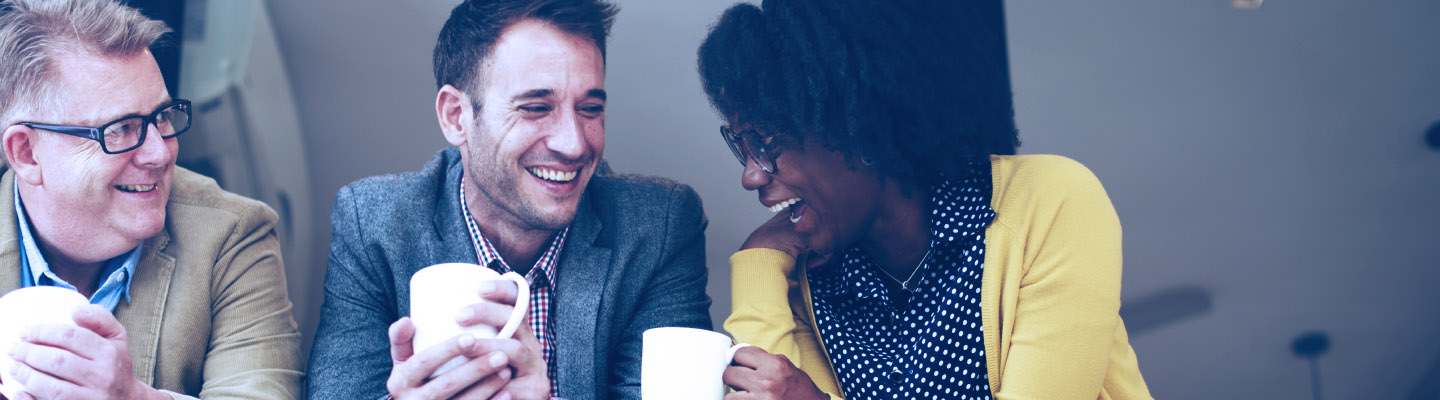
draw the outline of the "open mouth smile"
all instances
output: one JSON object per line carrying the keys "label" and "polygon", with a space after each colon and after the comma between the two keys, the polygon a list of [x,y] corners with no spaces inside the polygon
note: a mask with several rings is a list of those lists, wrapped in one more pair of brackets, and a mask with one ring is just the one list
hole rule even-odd
{"label": "open mouth smile", "polygon": [[783,210],[789,209],[790,213],[788,218],[791,223],[796,223],[802,219],[804,215],[803,211],[797,213],[799,207],[803,204],[803,200],[799,198],[791,198],[769,207],[769,210],[774,213],[777,213]]}
{"label": "open mouth smile", "polygon": [[118,190],[129,193],[145,193],[153,191],[158,187],[158,184],[150,184],[148,185],[119,185],[113,186]]}
{"label": "open mouth smile", "polygon": [[538,178],[545,181],[560,184],[564,184],[572,182],[578,175],[579,170],[573,171],[562,171],[541,167],[527,167],[526,169],[529,173]]}

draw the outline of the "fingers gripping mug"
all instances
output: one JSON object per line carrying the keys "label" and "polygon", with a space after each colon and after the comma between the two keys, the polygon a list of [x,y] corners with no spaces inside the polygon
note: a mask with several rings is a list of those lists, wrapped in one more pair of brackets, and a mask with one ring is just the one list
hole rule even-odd
{"label": "fingers gripping mug", "polygon": [[641,388],[643,400],[713,399],[720,400],[724,394],[723,372],[733,360],[736,351],[749,345],[744,343],[732,345],[731,338],[723,334],[706,330],[680,327],[651,328],[643,333],[643,343]]}
{"label": "fingers gripping mug", "polygon": [[4,381],[0,388],[0,393],[10,399],[17,398],[19,393],[25,390],[24,386],[13,377],[10,372],[14,361],[8,355],[12,346],[20,340],[20,333],[29,326],[45,324],[75,325],[72,315],[76,310],[89,304],[88,300],[76,291],[58,287],[36,286],[15,290],[0,298],[0,381]]}
{"label": "fingers gripping mug", "polygon": [[[523,277],[513,271],[502,275],[488,268],[479,265],[460,263],[449,263],[429,266],[415,273],[410,280],[410,316],[416,329],[413,345],[416,354],[464,333],[474,335],[477,339],[508,338],[524,323],[529,302],[529,286]],[[497,331],[496,327],[482,324],[462,328],[455,319],[461,308],[484,302],[479,292],[482,283],[495,280],[511,280],[519,287],[514,309],[504,326]],[[468,361],[469,357],[457,356],[438,368],[431,377],[438,376]]]}

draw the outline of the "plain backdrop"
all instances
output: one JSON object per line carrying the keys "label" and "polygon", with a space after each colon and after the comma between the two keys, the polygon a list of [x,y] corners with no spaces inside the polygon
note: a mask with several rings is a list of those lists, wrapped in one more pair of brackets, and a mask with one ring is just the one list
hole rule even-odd
{"label": "plain backdrop", "polygon": [[[1424,147],[1423,131],[1440,116],[1440,2],[1425,0],[1364,1],[1350,0],[1270,1],[1253,10],[1235,9],[1225,0],[1157,1],[1102,0],[1081,2],[1005,1],[1015,102],[1023,153],[1061,153],[1089,166],[1106,186],[1125,227],[1124,299],[1128,304],[1177,287],[1198,288],[1213,300],[1210,309],[1131,337],[1143,372],[1157,399],[1311,399],[1309,364],[1291,354],[1290,341],[1303,332],[1325,330],[1334,346],[1319,362],[1325,397],[1337,399],[1440,398],[1440,289],[1440,152]],[[329,243],[328,215],[335,192],[346,183],[369,175],[416,170],[444,144],[435,119],[430,54],[436,35],[454,0],[271,0],[267,2],[280,41],[304,127],[320,243]],[[701,194],[710,223],[707,233],[713,318],[718,326],[729,310],[728,256],[769,213],[739,185],[740,168],[715,132],[720,121],[705,101],[695,70],[695,50],[710,25],[731,0],[625,0],[609,43],[606,158],[617,171],[665,176],[693,186]],[[312,260],[287,259],[288,268],[303,270],[296,313],[307,336],[312,334],[322,296],[323,250]]]}

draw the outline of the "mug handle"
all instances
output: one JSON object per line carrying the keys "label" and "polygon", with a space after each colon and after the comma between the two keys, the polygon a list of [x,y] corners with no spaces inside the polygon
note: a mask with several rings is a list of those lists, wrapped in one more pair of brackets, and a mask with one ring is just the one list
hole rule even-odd
{"label": "mug handle", "polygon": [[746,343],[739,343],[730,347],[727,353],[727,358],[726,365],[733,364],[734,360],[734,356],[737,351],[743,348],[747,347],[751,347],[751,345]]}
{"label": "mug handle", "polygon": [[516,283],[518,290],[516,300],[512,314],[507,322],[497,335],[496,338],[510,338],[518,328],[520,323],[524,323],[530,300],[528,282],[521,276],[517,273],[512,271],[501,275],[501,279],[506,279]]}

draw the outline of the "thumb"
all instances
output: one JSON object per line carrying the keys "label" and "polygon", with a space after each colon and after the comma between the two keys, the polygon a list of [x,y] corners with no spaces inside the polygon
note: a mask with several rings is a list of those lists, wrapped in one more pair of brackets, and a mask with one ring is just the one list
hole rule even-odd
{"label": "thumb", "polygon": [[79,327],[93,331],[98,335],[108,340],[117,340],[124,341],[126,338],[125,328],[111,313],[100,306],[91,304],[77,309],[72,315],[73,320]]}
{"label": "thumb", "polygon": [[388,331],[388,335],[391,346],[391,356],[393,364],[398,364],[406,361],[414,355],[413,342],[415,334],[415,326],[409,317],[403,317],[391,325]]}

